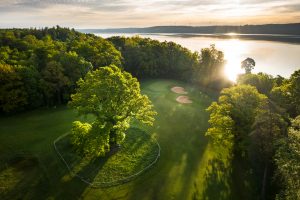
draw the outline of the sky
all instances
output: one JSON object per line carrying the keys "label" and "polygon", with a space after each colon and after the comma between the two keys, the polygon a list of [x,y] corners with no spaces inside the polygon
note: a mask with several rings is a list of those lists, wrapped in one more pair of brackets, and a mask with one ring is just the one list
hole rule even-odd
{"label": "sky", "polygon": [[169,25],[189,25],[193,26],[212,25],[236,25],[255,24],[278,23],[291,23],[300,22],[300,0],[171,0],[73,0],[0,0],[0,28],[23,27],[49,27],[57,25],[74,28],[105,28],[128,27],[143,27]]}

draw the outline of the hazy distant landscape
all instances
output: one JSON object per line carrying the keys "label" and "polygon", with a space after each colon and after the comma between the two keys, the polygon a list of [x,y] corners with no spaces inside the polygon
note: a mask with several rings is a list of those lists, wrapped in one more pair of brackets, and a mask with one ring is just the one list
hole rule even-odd
{"label": "hazy distant landscape", "polygon": [[201,26],[197,27],[187,26],[161,26],[157,27],[137,28],[124,28],[102,29],[80,29],[78,30],[85,33],[106,34],[104,33],[113,34],[149,34],[151,35],[156,34],[169,36],[188,37],[205,37],[226,39],[230,39],[235,38],[240,39],[259,40],[276,41],[292,43],[300,43],[300,23],[295,24],[281,24],[259,25],[233,26]]}
{"label": "hazy distant landscape", "polygon": [[122,28],[100,29],[80,29],[84,32],[105,33],[186,33],[209,34],[224,34],[228,33],[247,34],[273,34],[296,35],[300,35],[300,23],[295,23],[291,24],[276,24],[254,25],[232,26],[158,26],[142,28]]}

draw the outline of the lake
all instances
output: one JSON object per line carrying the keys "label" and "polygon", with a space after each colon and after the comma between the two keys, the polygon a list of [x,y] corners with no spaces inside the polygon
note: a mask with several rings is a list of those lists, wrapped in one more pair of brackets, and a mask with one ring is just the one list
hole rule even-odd
{"label": "lake", "polygon": [[[161,41],[172,41],[181,45],[193,51],[199,51],[203,48],[209,47],[211,44],[215,44],[217,49],[223,51],[227,62],[225,69],[225,72],[229,79],[235,81],[237,74],[244,72],[240,67],[241,61],[248,57],[253,58],[256,62],[256,66],[253,72],[264,72],[273,75],[273,76],[280,75],[287,78],[296,70],[300,69],[300,40],[299,36],[269,35],[249,35],[227,34],[218,34],[220,35],[212,34],[154,34],[138,34],[142,37],[147,37]],[[137,34],[119,33],[97,33],[96,35],[106,38],[113,36],[124,36],[129,37]],[[283,42],[277,40],[281,39],[290,38],[289,37],[295,38],[295,42]],[[265,37],[269,40],[264,40]],[[240,37],[242,36],[248,36],[246,37]]]}

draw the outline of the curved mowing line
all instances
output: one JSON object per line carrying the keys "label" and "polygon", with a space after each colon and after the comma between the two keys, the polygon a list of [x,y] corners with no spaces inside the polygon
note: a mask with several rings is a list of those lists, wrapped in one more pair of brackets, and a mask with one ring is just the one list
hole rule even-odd
{"label": "curved mowing line", "polygon": [[[161,149],[159,144],[155,138],[150,138],[154,140],[158,148],[158,153],[155,160],[143,169],[138,172],[134,174],[129,176],[122,179],[117,180],[108,182],[90,182],[83,177],[79,175],[76,173],[74,173],[62,155],[58,150],[56,144],[58,141],[70,134],[69,132],[68,132],[64,134],[55,139],[53,143],[55,151],[66,166],[69,172],[69,173],[78,178],[85,183],[89,185],[94,188],[105,187],[109,187],[119,185],[128,182],[132,180],[147,170],[155,164],[158,160],[160,156],[160,153]],[[147,134],[150,136],[152,136],[150,134],[146,133]]]}

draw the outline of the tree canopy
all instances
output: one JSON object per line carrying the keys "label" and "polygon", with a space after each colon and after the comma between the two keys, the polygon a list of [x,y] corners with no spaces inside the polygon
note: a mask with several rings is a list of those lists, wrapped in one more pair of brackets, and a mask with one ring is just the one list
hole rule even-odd
{"label": "tree canopy", "polygon": [[35,29],[1,29],[0,32],[0,91],[6,91],[6,93],[0,93],[1,104],[0,108],[0,112],[15,112],[26,109],[30,109],[42,106],[52,106],[66,103],[69,99],[72,92],[74,92],[77,80],[85,75],[90,70],[112,64],[121,66],[121,54],[110,42],[102,38],[92,35],[84,34],[65,28],[57,27],[53,28]]}
{"label": "tree canopy", "polygon": [[237,84],[247,84],[256,87],[259,92],[268,96],[270,96],[270,93],[274,86],[275,86],[276,80],[274,77],[268,74],[259,72],[261,73],[253,74],[248,73],[239,75],[237,79]]}
{"label": "tree canopy", "polygon": [[266,104],[266,96],[259,93],[255,87],[248,85],[238,85],[233,87],[224,89],[221,92],[218,102],[213,102],[207,110],[210,112],[210,117],[209,122],[211,126],[207,131],[206,135],[212,137],[215,142],[223,143],[229,145],[234,144],[237,149],[243,151],[245,148],[245,143],[251,131],[251,127],[255,119],[256,114],[259,108]]}
{"label": "tree canopy", "polygon": [[80,115],[91,115],[95,117],[95,120],[90,124],[77,121],[73,123],[72,133],[73,137],[73,144],[82,152],[88,155],[95,156],[102,156],[117,144],[121,144],[125,137],[125,131],[129,128],[131,120],[135,119],[145,124],[149,125],[153,124],[156,113],[153,109],[153,106],[147,96],[141,94],[139,82],[128,73],[113,65],[105,67],[103,67],[87,73],[84,79],[80,79],[78,82],[78,87],[75,94],[71,95],[72,100],[68,103],[71,107],[76,109]]}
{"label": "tree canopy", "polygon": [[248,74],[250,74],[252,70],[253,69],[254,69],[256,63],[255,63],[254,59],[250,58],[247,58],[241,62],[241,68],[244,69],[245,69],[245,73]]}
{"label": "tree canopy", "polygon": [[[198,52],[193,52],[173,42],[161,42],[147,38],[134,37],[130,38],[120,37],[114,37],[106,39],[90,34],[79,33],[73,29],[63,28],[58,26],[53,28],[33,29],[4,29],[0,30],[0,63],[10,66],[15,77],[19,77],[18,84],[13,88],[24,92],[22,102],[9,101],[5,96],[0,97],[8,109],[0,108],[0,112],[17,112],[26,109],[31,109],[43,106],[53,106],[67,103],[76,86],[76,81],[81,78],[89,71],[113,64],[124,69],[139,79],[150,78],[170,78],[193,83],[199,86],[216,90],[220,90],[224,87],[231,85],[223,73],[224,64],[225,62],[223,53],[217,50],[213,45]],[[12,79],[7,79],[5,84],[13,85]],[[0,70],[0,74],[5,72]],[[0,85],[0,89],[5,85]]]}
{"label": "tree canopy", "polygon": [[289,79],[285,79],[279,84],[274,86],[271,92],[271,98],[280,106],[286,109],[288,113],[289,113],[291,117],[295,117],[299,115],[300,115],[300,70],[298,70],[293,73]]}
{"label": "tree canopy", "polygon": [[224,67],[225,61],[223,52],[216,49],[214,45],[212,45],[208,48],[201,49],[201,52],[193,52],[173,42],[161,42],[147,38],[135,37],[128,38],[122,37],[114,37],[107,39],[110,41],[121,51],[123,58],[123,65],[124,69],[140,79],[147,78],[170,78],[193,83],[200,86],[220,90],[224,87],[231,85],[231,84],[224,74]]}
{"label": "tree canopy", "polygon": [[23,82],[21,80],[21,76],[17,72],[18,68],[19,69],[18,65],[17,67],[12,67],[11,65],[5,64],[1,64],[0,62],[0,109],[6,112],[9,112],[19,107],[23,107],[27,102],[27,94],[26,94]]}
{"label": "tree canopy", "polygon": [[[261,181],[256,182],[261,186],[261,199],[278,199],[299,199],[299,168],[300,164],[299,155],[299,127],[300,129],[299,116],[293,121],[291,127],[287,130],[290,121],[289,117],[293,117],[299,114],[299,98],[300,94],[299,89],[299,70],[293,73],[289,79],[278,76],[275,78],[267,74],[261,73],[255,74],[247,73],[239,76],[237,82],[237,86],[222,90],[218,102],[213,102],[208,109],[210,116],[209,122],[211,125],[206,134],[210,136],[216,142],[235,152],[232,159],[238,158],[247,164],[247,168],[255,174]],[[241,153],[246,156],[240,157]]]}
{"label": "tree canopy", "polygon": [[201,49],[201,52],[199,56],[199,67],[198,69],[194,69],[193,73],[194,75],[193,80],[197,83],[202,86],[207,86],[211,87],[215,89],[221,89],[226,86],[230,85],[228,80],[227,79],[224,75],[224,67],[226,62],[224,58],[224,54],[223,52],[216,49],[215,45],[211,45],[209,48],[205,48]]}

